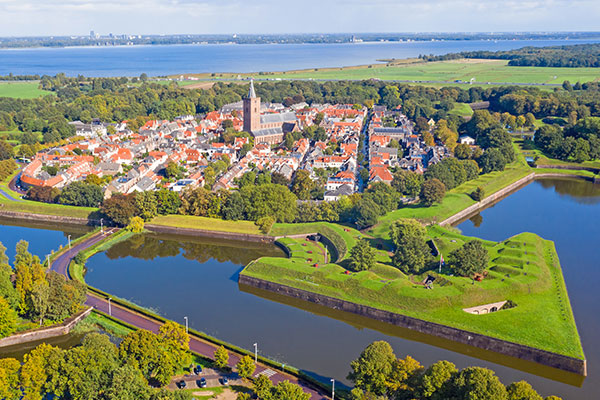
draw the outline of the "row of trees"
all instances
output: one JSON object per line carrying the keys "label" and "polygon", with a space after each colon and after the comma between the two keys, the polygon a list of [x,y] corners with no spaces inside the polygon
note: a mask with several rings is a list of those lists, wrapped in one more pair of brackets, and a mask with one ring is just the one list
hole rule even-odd
{"label": "row of trees", "polygon": [[508,65],[513,66],[563,67],[570,67],[574,68],[585,67],[600,67],[600,43],[556,46],[535,47],[529,46],[514,50],[496,51],[475,51],[455,53],[450,53],[445,55],[435,56],[431,55],[421,56],[424,60],[431,61],[449,60],[466,58],[483,59],[501,59],[510,60]]}
{"label": "row of trees", "polygon": [[[368,345],[358,358],[351,362],[351,371],[347,378],[355,384],[350,396],[354,400],[385,400],[389,399],[400,400],[406,399],[459,400],[475,400],[544,400],[526,381],[515,382],[506,387],[499,379],[492,370],[479,367],[470,367],[460,370],[452,363],[448,361],[439,361],[426,368],[421,365],[418,361],[409,356],[403,359],[397,358],[391,346],[386,341],[378,341]],[[561,400],[555,396],[548,396],[545,400]]]}
{"label": "row of trees", "polygon": [[155,400],[191,400],[191,393],[151,389],[148,383],[161,386],[168,383],[177,370],[188,365],[191,361],[188,344],[189,338],[184,328],[172,322],[167,322],[160,329],[158,334],[143,330],[131,332],[123,340],[118,348],[110,340],[109,336],[97,333],[90,333],[85,336],[82,345],[65,350],[45,344],[40,345],[24,356],[23,363],[11,358],[0,359],[0,397],[7,400],[16,400],[22,398],[33,400],[41,400],[49,396],[58,399]]}
{"label": "row of trees", "polygon": [[[37,325],[61,321],[80,310],[85,300],[86,288],[77,281],[68,281],[62,276],[52,271],[47,271],[38,258],[29,253],[27,241],[19,241],[16,246],[16,254],[14,264],[14,270],[9,264],[9,260],[5,253],[6,248],[0,243],[0,337],[8,336],[16,331],[19,317],[37,322]],[[31,325],[24,325],[23,329],[31,328]]]}

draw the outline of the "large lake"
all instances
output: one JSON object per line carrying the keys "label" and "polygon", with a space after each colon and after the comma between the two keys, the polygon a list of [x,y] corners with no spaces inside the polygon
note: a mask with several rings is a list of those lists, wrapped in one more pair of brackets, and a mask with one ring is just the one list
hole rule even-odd
{"label": "large lake", "polygon": [[[555,241],[587,358],[589,376],[584,380],[573,375],[405,330],[370,320],[237,285],[238,275],[244,264],[261,255],[282,255],[277,247],[242,243],[199,240],[195,238],[150,234],[137,236],[91,258],[88,263],[87,283],[117,296],[128,299],[181,323],[188,315],[191,327],[248,349],[258,342],[260,353],[282,363],[294,365],[319,377],[331,377],[344,382],[351,362],[371,341],[384,340],[390,342],[399,356],[411,355],[426,366],[440,359],[447,359],[462,367],[476,365],[492,368],[505,383],[526,379],[543,395],[555,394],[566,399],[592,399],[600,392],[600,348],[594,344],[600,325],[597,284],[600,280],[598,240],[600,236],[600,186],[589,182],[566,180],[542,180],[534,182],[459,226],[464,233],[494,240],[502,240],[521,231],[532,231]],[[0,229],[0,241],[16,241],[19,234],[31,240],[64,242],[64,234],[59,232],[54,236],[43,230],[8,231],[4,224]]]}
{"label": "large lake", "polygon": [[528,46],[544,46],[600,42],[600,37],[595,40],[567,40],[441,41],[385,42],[350,44],[313,44],[201,45],[166,45],[144,46],[47,48],[23,49],[0,49],[0,75],[15,74],[27,74],[52,75],[63,72],[70,76],[138,76],[144,72],[151,76],[207,72],[252,72],[345,66],[375,63],[378,59],[395,58],[410,58],[425,54],[437,55],[455,52],[479,50],[508,50]]}

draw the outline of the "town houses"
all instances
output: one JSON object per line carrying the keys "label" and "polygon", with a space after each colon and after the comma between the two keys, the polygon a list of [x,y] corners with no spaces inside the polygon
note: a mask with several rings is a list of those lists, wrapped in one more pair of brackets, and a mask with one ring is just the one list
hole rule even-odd
{"label": "town houses", "polygon": [[[60,188],[94,175],[100,179],[106,199],[117,193],[125,194],[163,188],[178,192],[200,186],[215,190],[236,188],[239,180],[249,171],[275,173],[291,183],[299,169],[306,170],[311,178],[320,185],[321,199],[329,201],[363,190],[375,181],[391,184],[395,169],[405,169],[423,173],[428,166],[451,154],[444,146],[426,146],[422,137],[414,133],[413,123],[397,109],[391,110],[377,105],[370,111],[362,105],[346,104],[309,104],[302,102],[287,107],[277,103],[262,103],[251,81],[248,93],[241,102],[224,105],[221,109],[199,116],[180,116],[171,121],[151,119],[133,130],[127,120],[117,124],[102,123],[96,120],[89,124],[74,122],[79,135],[69,144],[44,150],[33,157],[20,176],[23,187],[40,186]],[[364,167],[369,174],[360,173]]]}

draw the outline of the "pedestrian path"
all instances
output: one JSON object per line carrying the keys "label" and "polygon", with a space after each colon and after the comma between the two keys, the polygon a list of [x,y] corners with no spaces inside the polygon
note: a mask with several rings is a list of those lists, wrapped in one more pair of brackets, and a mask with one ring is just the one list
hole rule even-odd
{"label": "pedestrian path", "polygon": [[266,369],[254,375],[255,379],[256,378],[260,375],[263,375],[269,378],[276,374],[276,372],[270,369]]}
{"label": "pedestrian path", "polygon": [[6,198],[11,201],[19,202],[22,201],[20,198],[16,198],[16,199],[7,193],[7,192],[0,188],[0,194],[4,196]]}

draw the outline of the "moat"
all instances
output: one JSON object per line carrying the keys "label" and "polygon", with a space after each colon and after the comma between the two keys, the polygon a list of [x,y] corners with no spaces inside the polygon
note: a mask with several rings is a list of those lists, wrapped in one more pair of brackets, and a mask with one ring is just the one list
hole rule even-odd
{"label": "moat", "polygon": [[[344,381],[351,362],[369,342],[382,339],[390,342],[399,356],[410,354],[426,366],[441,358],[449,360],[460,366],[477,365],[494,369],[505,383],[526,379],[543,395],[554,394],[570,399],[585,399],[600,391],[600,373],[597,366],[600,362],[600,351],[594,348],[593,341],[600,324],[595,286],[600,277],[596,261],[600,255],[597,240],[600,236],[600,185],[582,181],[545,179],[534,182],[458,226],[466,234],[492,240],[501,240],[523,231],[535,232],[544,238],[555,241],[588,363],[588,376],[585,380],[559,371],[532,366],[528,364],[355,316],[262,292],[238,285],[238,274],[245,264],[261,255],[284,256],[278,247],[245,243],[209,241],[193,238],[150,234],[136,236],[90,259],[86,279],[89,284],[115,295],[152,309],[167,317],[182,322],[187,315],[191,327],[248,349],[257,341],[260,353],[285,364],[290,364],[318,375]],[[67,242],[65,235],[77,233],[11,226],[2,223],[0,239],[13,255],[14,244],[21,238],[44,245],[38,249],[32,243],[31,250],[41,256]]]}

